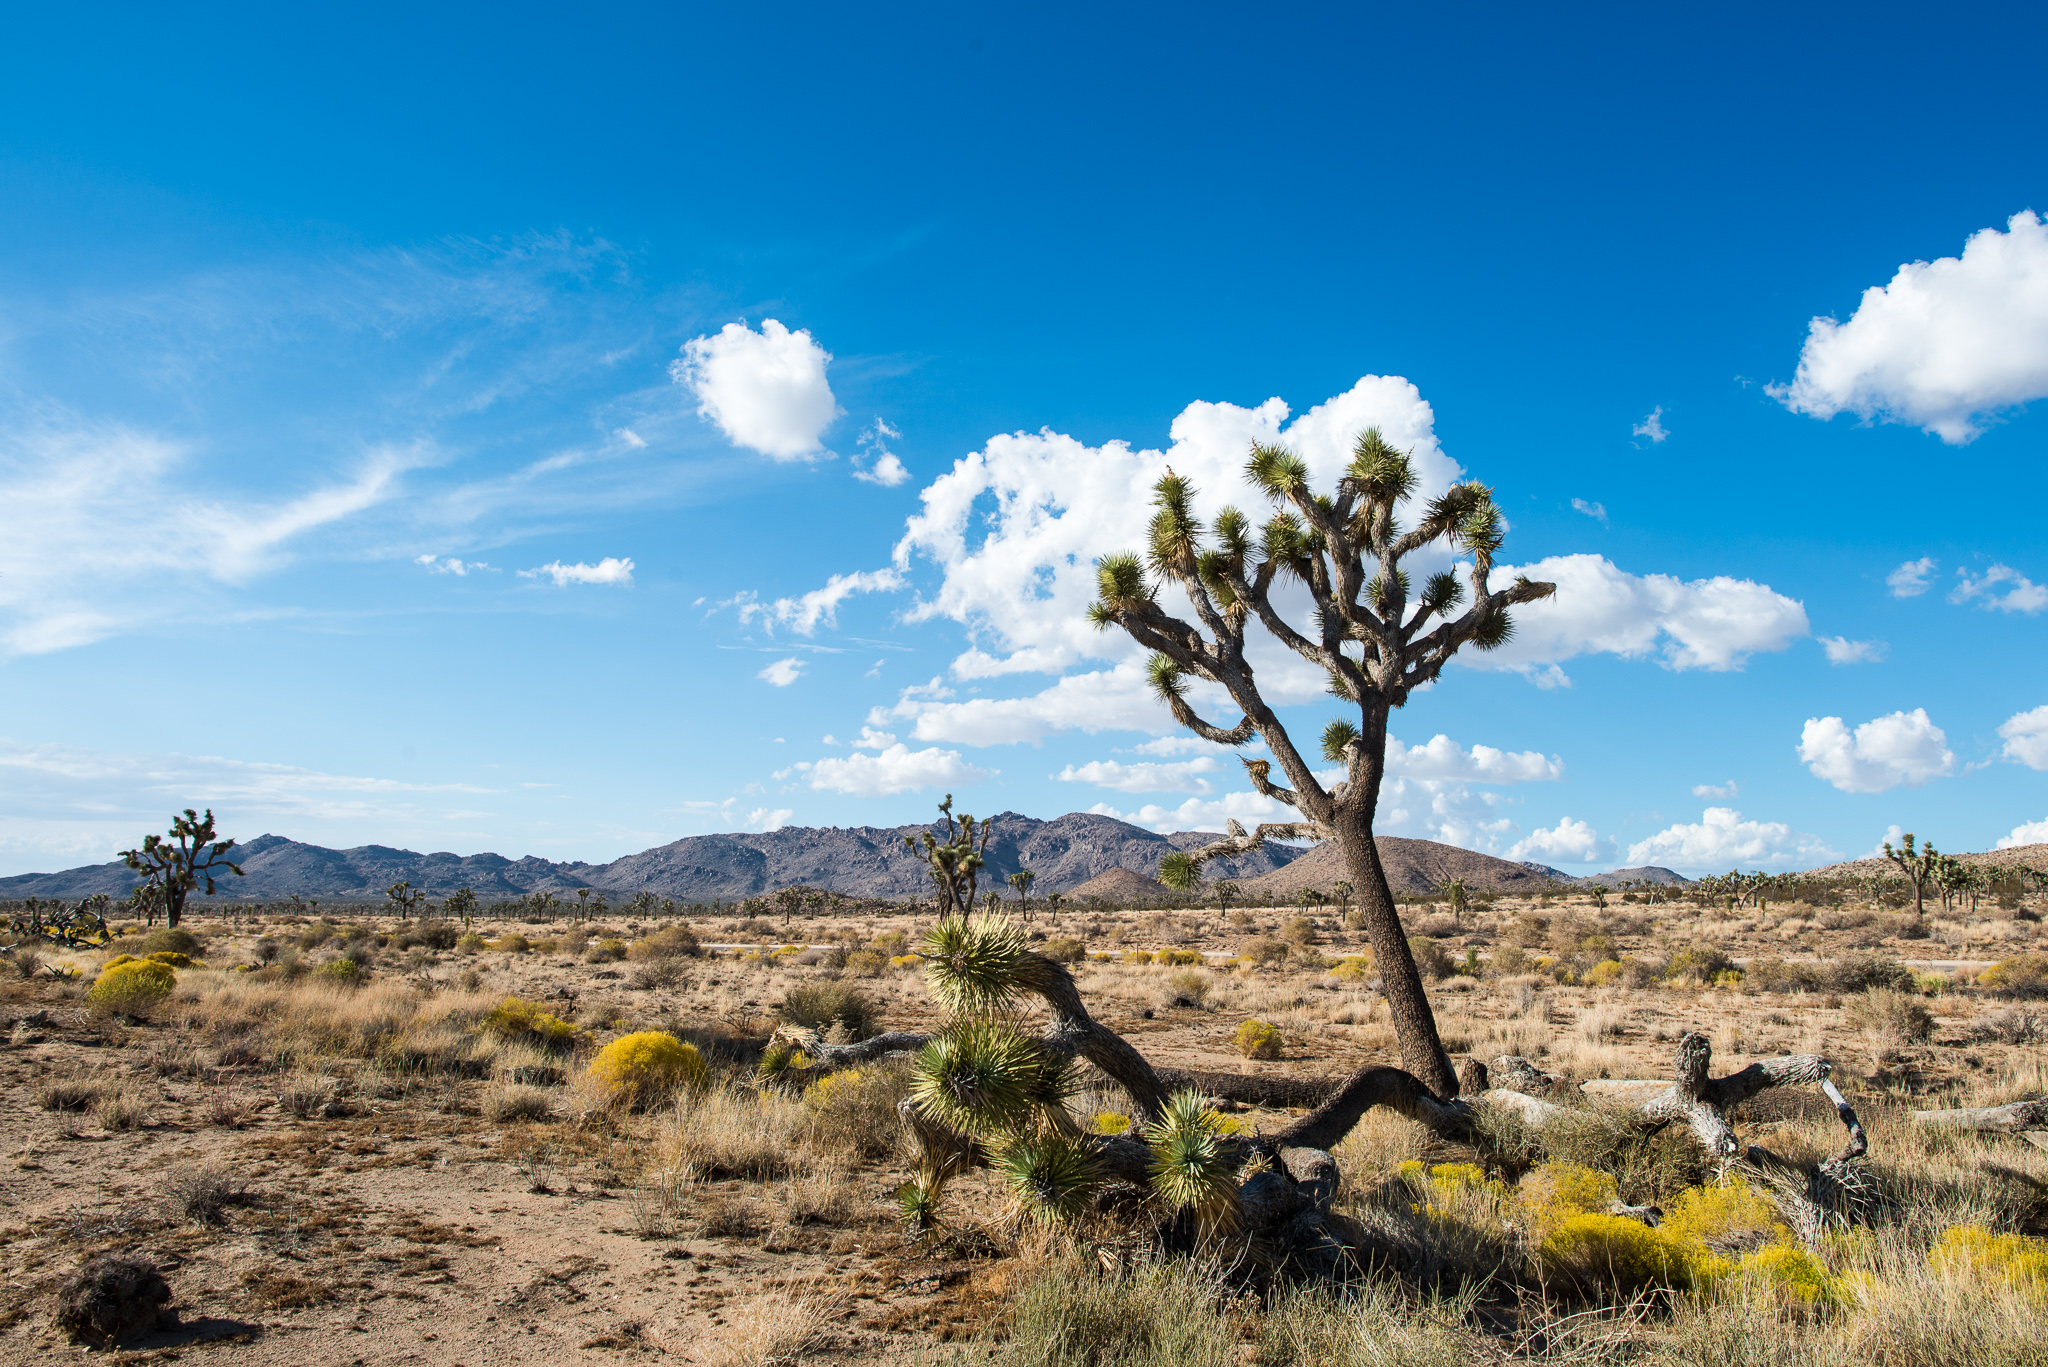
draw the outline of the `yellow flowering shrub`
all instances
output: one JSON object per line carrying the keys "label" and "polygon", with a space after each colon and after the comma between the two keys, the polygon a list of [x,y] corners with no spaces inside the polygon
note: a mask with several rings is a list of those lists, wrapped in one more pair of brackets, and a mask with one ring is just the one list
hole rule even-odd
{"label": "yellow flowering shrub", "polygon": [[1543,1239],[1537,1251],[1547,1273],[1583,1291],[1607,1290],[1631,1292],[1654,1287],[1690,1288],[1695,1280],[1692,1252],[1665,1231],[1622,1216],[1582,1213],[1566,1216]]}
{"label": "yellow flowering shrub", "polygon": [[1273,1060],[1282,1057],[1283,1043],[1281,1032],[1270,1023],[1254,1018],[1248,1018],[1239,1025],[1234,1037],[1234,1043],[1241,1055],[1249,1059]]}
{"label": "yellow flowering shrub", "polygon": [[645,1031],[619,1037],[606,1046],[592,1061],[586,1074],[614,1101],[638,1106],[680,1088],[701,1086],[709,1072],[697,1048],[663,1031]]}
{"label": "yellow flowering shrub", "polygon": [[1160,950],[1154,957],[1154,961],[1160,964],[1172,966],[1187,966],[1200,965],[1206,962],[1205,956],[1196,951],[1184,949]]}
{"label": "yellow flowering shrub", "polygon": [[1606,1213],[1618,1199],[1617,1184],[1611,1175],[1580,1164],[1552,1160],[1543,1164],[1523,1179],[1517,1190],[1518,1201],[1533,1230],[1541,1236],[1555,1229],[1571,1216],[1586,1213]]}
{"label": "yellow flowering shrub", "polygon": [[1105,1136],[1123,1135],[1131,1131],[1133,1122],[1129,1116],[1118,1112],[1099,1112],[1092,1117],[1090,1124],[1093,1133]]}
{"label": "yellow flowering shrub", "polygon": [[921,967],[924,962],[923,956],[913,953],[892,956],[888,961],[891,968],[902,970],[912,970]]}
{"label": "yellow flowering shrub", "polygon": [[1348,982],[1361,982],[1371,975],[1373,963],[1370,954],[1352,954],[1340,958],[1330,970],[1332,976]]}
{"label": "yellow flowering shrub", "polygon": [[194,961],[189,955],[181,952],[167,950],[154,952],[146,956],[148,961],[174,968],[191,967]]}
{"label": "yellow flowering shrub", "polygon": [[1844,1304],[1850,1299],[1846,1281],[1830,1272],[1808,1251],[1789,1242],[1768,1245],[1745,1254],[1738,1260],[1733,1270],[1735,1276],[1770,1287],[1781,1300],[1800,1309]]}
{"label": "yellow flowering shrub", "polygon": [[94,1010],[117,1015],[141,1015],[168,997],[175,986],[176,974],[170,965],[130,958],[123,962],[113,963],[102,970],[88,996],[88,1003]]}
{"label": "yellow flowering shrub", "polygon": [[484,1020],[485,1027],[507,1039],[522,1040],[550,1048],[565,1049],[575,1040],[575,1027],[533,1004],[514,997],[508,997]]}
{"label": "yellow flowering shrub", "polygon": [[802,1099],[813,1108],[826,1108],[853,1092],[857,1091],[868,1076],[868,1069],[855,1067],[835,1071],[818,1079],[805,1088]]}
{"label": "yellow flowering shrub", "polygon": [[1928,1261],[1933,1270],[1952,1276],[1965,1274],[1984,1279],[2001,1279],[2028,1294],[2048,1298],[2048,1240],[1995,1232],[1977,1225],[1957,1225],[1946,1229],[1929,1251]]}
{"label": "yellow flowering shrub", "polygon": [[1672,1200],[1661,1227],[1666,1234],[1684,1244],[1695,1246],[1704,1254],[1708,1248],[1753,1244],[1761,1237],[1777,1243],[1789,1241],[1791,1236],[1770,1200],[1737,1175],[1715,1185],[1687,1188]]}
{"label": "yellow flowering shrub", "polygon": [[1624,965],[1618,959],[1607,959],[1593,965],[1584,975],[1584,984],[1590,987],[1602,987],[1610,985],[1622,978],[1625,971]]}

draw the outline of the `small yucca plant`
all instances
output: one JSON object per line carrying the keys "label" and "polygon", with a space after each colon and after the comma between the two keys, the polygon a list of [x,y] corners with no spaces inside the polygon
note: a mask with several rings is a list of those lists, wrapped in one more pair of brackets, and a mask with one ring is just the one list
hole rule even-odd
{"label": "small yucca plant", "polygon": [[1149,1152],[1148,1175],[1154,1195],[1171,1210],[1191,1213],[1199,1237],[1205,1240],[1237,1226],[1239,1215],[1235,1161],[1228,1152],[1215,1113],[1205,1108],[1201,1096],[1191,1091],[1180,1091],[1171,1096],[1158,1119],[1145,1127],[1145,1138]]}

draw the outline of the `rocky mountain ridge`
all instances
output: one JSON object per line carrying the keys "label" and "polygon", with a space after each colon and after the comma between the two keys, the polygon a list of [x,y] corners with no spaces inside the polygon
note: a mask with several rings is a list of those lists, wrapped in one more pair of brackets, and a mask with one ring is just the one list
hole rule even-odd
{"label": "rocky mountain ridge", "polygon": [[[247,876],[225,880],[221,893],[236,900],[277,900],[294,894],[325,899],[372,899],[401,879],[437,898],[467,885],[485,902],[541,891],[565,894],[584,887],[626,897],[642,891],[684,902],[741,899],[800,884],[854,896],[901,899],[924,896],[930,886],[924,865],[902,845],[931,827],[913,825],[893,828],[786,827],[767,832],[690,836],[601,865],[484,854],[420,853],[375,844],[338,851],[266,834],[238,845],[234,853]],[[1112,869],[1125,868],[1152,876],[1166,852],[1200,847],[1216,837],[1199,831],[1162,835],[1109,817],[1074,812],[1048,822],[1007,811],[996,816],[983,885],[1000,887],[1009,874],[1027,866],[1037,874],[1032,894],[1069,891]],[[138,880],[117,861],[58,872],[0,878],[0,898],[125,896]],[[1243,857],[1210,865],[1212,876],[1243,880],[1272,873],[1303,853],[1290,846],[1270,844]]]}

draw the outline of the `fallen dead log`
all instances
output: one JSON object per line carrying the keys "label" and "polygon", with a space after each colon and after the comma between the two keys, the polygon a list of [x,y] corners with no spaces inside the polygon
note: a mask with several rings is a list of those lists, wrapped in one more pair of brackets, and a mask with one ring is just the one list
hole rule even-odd
{"label": "fallen dead log", "polygon": [[1995,1107],[1918,1111],[1912,1113],[1912,1122],[1923,1127],[2012,1134],[2048,1130],[2048,1098],[2039,1098]]}

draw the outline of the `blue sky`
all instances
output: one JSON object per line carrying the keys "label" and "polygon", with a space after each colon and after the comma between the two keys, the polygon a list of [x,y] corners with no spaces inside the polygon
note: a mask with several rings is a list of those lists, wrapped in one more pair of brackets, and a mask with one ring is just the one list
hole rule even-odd
{"label": "blue sky", "polygon": [[[2040,533],[2048,379],[2048,154],[2038,133],[2038,8],[1275,8],[1017,8],[358,7],[348,12],[48,8],[16,18],[0,85],[0,873],[102,860],[183,805],[212,805],[232,834],[603,860],[691,833],[922,820],[946,790],[973,812],[1108,810],[1166,829],[1268,815],[1229,754],[1182,739],[1136,681],[1136,653],[1081,626],[1090,557],[1134,544],[1149,484],[1169,460],[1220,504],[1252,437],[1291,440],[1322,470],[1369,420],[1415,448],[1428,480],[1492,483],[1512,523],[1503,559],[1561,584],[1488,668],[1457,666],[1403,712],[1381,827],[1586,871],[1633,859],[1696,870],[1799,867],[1869,852],[1893,825],[1959,850],[2048,838],[2048,556]],[[1319,730],[1330,703],[1276,658],[1267,676],[1291,723]]]}

